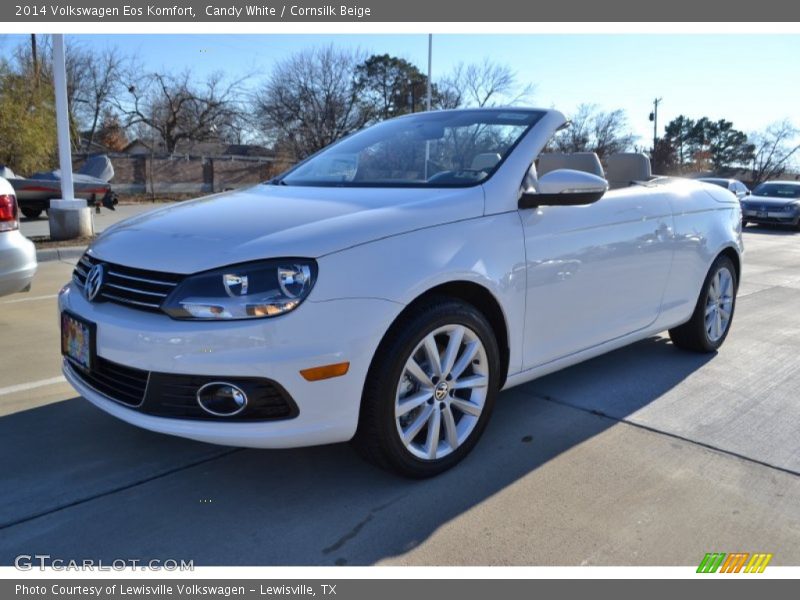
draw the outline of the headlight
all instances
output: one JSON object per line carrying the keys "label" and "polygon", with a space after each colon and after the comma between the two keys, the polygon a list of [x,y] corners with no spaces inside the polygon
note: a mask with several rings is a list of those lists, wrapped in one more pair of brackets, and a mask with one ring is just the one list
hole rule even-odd
{"label": "headlight", "polygon": [[189,276],[172,292],[163,305],[164,312],[177,319],[227,320],[272,317],[292,311],[308,296],[315,282],[318,269],[314,260],[289,258],[246,263]]}

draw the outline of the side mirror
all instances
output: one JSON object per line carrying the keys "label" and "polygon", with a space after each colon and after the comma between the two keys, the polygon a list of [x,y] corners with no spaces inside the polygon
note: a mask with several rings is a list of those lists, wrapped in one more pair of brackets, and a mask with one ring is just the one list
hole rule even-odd
{"label": "side mirror", "polygon": [[519,208],[524,209],[550,205],[560,206],[586,205],[599,201],[608,189],[608,182],[601,177],[587,172],[568,169],[557,169],[547,173],[539,178],[538,183],[539,190],[526,190],[521,194],[518,204]]}
{"label": "side mirror", "polygon": [[749,189],[747,189],[745,193],[746,196],[750,196],[752,193],[753,192]]}

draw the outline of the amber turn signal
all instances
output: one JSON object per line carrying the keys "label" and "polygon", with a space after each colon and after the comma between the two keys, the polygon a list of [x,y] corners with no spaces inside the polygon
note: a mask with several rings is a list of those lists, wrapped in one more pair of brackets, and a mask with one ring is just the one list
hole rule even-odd
{"label": "amber turn signal", "polygon": [[349,368],[349,362],[340,363],[327,365],[301,370],[300,373],[306,381],[317,381],[342,376],[348,372]]}

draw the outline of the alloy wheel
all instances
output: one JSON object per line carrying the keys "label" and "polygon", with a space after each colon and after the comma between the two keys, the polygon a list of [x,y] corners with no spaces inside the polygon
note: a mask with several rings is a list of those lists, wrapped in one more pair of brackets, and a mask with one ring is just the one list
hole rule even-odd
{"label": "alloy wheel", "polygon": [[397,386],[394,406],[397,432],[404,447],[420,460],[436,460],[446,457],[464,443],[476,427],[484,407],[489,383],[489,369],[486,349],[476,333],[464,325],[453,324],[437,328],[422,339],[407,359]]}

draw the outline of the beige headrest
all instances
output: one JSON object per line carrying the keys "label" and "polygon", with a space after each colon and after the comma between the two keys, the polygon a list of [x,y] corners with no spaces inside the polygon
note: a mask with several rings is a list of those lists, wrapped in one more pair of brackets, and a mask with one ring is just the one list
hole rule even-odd
{"label": "beige headrest", "polygon": [[628,186],[635,182],[647,181],[652,178],[652,174],[650,160],[645,154],[639,153],[622,153],[609,156],[607,160],[607,171],[610,188],[614,189]]}
{"label": "beige headrest", "polygon": [[540,176],[557,169],[570,169],[587,172],[604,178],[604,171],[597,154],[593,152],[579,152],[570,154],[558,153],[546,153],[539,156],[538,172]]}
{"label": "beige headrest", "polygon": [[480,171],[489,171],[493,169],[501,159],[500,153],[481,153],[474,157],[471,164],[471,170]]}

